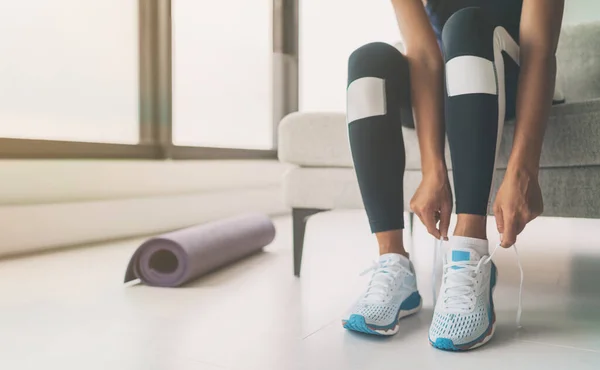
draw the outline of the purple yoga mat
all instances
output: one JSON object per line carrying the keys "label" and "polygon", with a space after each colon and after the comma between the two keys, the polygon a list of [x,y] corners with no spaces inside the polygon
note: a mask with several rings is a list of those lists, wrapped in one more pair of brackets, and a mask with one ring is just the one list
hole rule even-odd
{"label": "purple yoga mat", "polygon": [[164,234],[146,241],[135,251],[128,265],[125,277],[125,283],[139,278],[142,282],[150,286],[171,287],[177,287],[216,269],[259,251],[264,247],[272,242],[275,236],[275,228],[272,222],[266,215],[258,214],[250,214],[231,218],[187,228]]}

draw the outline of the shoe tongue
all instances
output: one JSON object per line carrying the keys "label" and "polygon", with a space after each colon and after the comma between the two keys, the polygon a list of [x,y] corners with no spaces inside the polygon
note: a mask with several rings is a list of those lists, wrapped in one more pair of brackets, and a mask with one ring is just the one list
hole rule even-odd
{"label": "shoe tongue", "polygon": [[[488,246],[488,241],[486,240],[466,237],[458,236],[452,236],[450,239],[446,255],[446,261],[451,262],[479,261],[483,255],[487,254]],[[453,266],[454,269],[459,269],[459,266]]]}
{"label": "shoe tongue", "polygon": [[467,237],[457,236],[452,236],[449,241],[448,246],[448,251],[453,250],[473,252],[468,254],[462,253],[457,253],[455,257],[459,259],[452,258],[452,256],[448,256],[448,261],[463,261],[467,260],[476,261],[480,259],[481,257],[489,254],[489,243],[487,240]]}
{"label": "shoe tongue", "polygon": [[410,270],[410,260],[402,255],[401,254],[393,253],[388,253],[380,256],[379,261],[379,265],[384,268],[390,266],[391,264],[398,263],[404,267]]}
{"label": "shoe tongue", "polygon": [[[479,261],[480,257],[478,253],[474,250],[470,248],[450,248],[447,252],[446,259],[449,262],[477,261]],[[452,266],[451,269],[461,269],[464,267],[456,266]]]}
{"label": "shoe tongue", "polygon": [[474,249],[468,248],[450,248],[447,253],[447,260],[450,262],[473,261],[479,261],[481,257]]}

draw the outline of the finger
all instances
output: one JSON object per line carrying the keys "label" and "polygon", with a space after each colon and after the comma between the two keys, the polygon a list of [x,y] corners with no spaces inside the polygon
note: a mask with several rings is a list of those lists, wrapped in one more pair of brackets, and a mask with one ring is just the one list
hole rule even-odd
{"label": "finger", "polygon": [[416,205],[414,198],[410,200],[409,207],[410,211],[417,215],[420,213],[418,207]]}
{"label": "finger", "polygon": [[517,232],[518,229],[517,220],[514,216],[504,216],[504,231],[501,243],[502,247],[508,248],[515,244],[516,240]]}
{"label": "finger", "polygon": [[516,234],[517,236],[521,234],[521,232],[522,232],[529,221],[530,220],[526,220],[523,219],[519,220],[518,219],[516,230],[517,230]]}
{"label": "finger", "polygon": [[441,236],[439,231],[436,227],[435,212],[426,212],[428,213],[424,213],[422,218],[421,219],[423,223],[426,227],[428,232],[438,240]]}
{"label": "finger", "polygon": [[532,221],[536,219],[537,217],[541,215],[541,213],[537,211],[532,211],[534,212],[527,210],[529,211],[524,211],[522,217],[521,216],[522,226],[523,228]]}
{"label": "finger", "polygon": [[451,207],[446,206],[442,206],[442,208],[440,214],[440,225],[439,230],[441,234],[442,237],[446,240],[448,240],[448,232],[450,224],[451,216]]}
{"label": "finger", "polygon": [[494,214],[496,222],[498,232],[501,234],[505,233],[504,232],[504,222],[502,209],[499,207],[494,207]]}

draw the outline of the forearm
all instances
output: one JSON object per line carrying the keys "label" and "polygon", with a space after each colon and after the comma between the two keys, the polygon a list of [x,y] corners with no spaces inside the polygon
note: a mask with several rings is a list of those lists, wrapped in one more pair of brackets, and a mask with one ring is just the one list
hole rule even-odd
{"label": "forearm", "polygon": [[410,68],[412,102],[420,150],[422,171],[424,176],[441,174],[446,172],[446,167],[444,155],[445,131],[443,116],[443,65],[440,53],[438,60],[432,58],[428,61],[423,58],[408,56]]}
{"label": "forearm", "polygon": [[521,69],[518,87],[517,100],[517,111],[516,124],[512,151],[509,161],[508,168],[512,170],[520,170],[524,169],[537,175],[539,165],[544,134],[549,116],[555,86],[556,68],[556,59],[553,52],[536,52],[532,50],[522,50],[521,63]]}
{"label": "forearm", "polygon": [[544,134],[550,111],[555,86],[556,70],[556,51],[559,37],[564,6],[564,0],[523,0],[520,31],[520,74],[517,95],[516,125],[512,151],[508,165],[508,172],[524,170],[531,174],[537,175],[539,165]]}
{"label": "forearm", "polygon": [[424,0],[392,0],[392,2],[403,39],[405,48],[405,55],[409,61],[412,103],[421,156],[422,171],[424,176],[431,174],[446,174],[446,167],[444,159],[444,153],[445,133],[443,117],[443,64],[442,55],[424,7]]}

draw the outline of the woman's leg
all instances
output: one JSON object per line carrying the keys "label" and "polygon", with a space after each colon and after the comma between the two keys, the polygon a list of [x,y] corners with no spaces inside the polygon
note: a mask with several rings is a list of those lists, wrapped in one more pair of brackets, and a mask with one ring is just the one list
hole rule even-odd
{"label": "woman's leg", "polygon": [[405,165],[405,156],[401,122],[412,123],[408,62],[399,50],[388,44],[382,43],[372,43],[361,47],[352,53],[349,59],[347,97],[347,118],[351,151],[363,201],[369,220],[372,232],[376,234],[380,249],[380,254],[397,253],[408,256],[403,244],[402,233],[404,226],[403,181]]}
{"label": "woman's leg", "polygon": [[402,231],[404,227],[403,176],[405,165],[405,157],[401,123],[404,119],[412,121],[412,112],[409,95],[408,62],[400,52],[389,44],[373,43],[357,49],[349,58],[347,97],[347,117],[351,150],[362,197],[372,230],[377,236],[381,256],[373,271],[369,285],[342,322],[346,329],[377,335],[394,335],[399,329],[398,321],[402,318],[420,311],[422,301],[417,289],[414,268],[403,245]]}
{"label": "woman's leg", "polygon": [[506,117],[514,116],[518,73],[518,45],[504,28],[493,24],[480,8],[466,8],[455,13],[446,23],[443,30],[442,37],[446,67],[446,126],[451,153],[456,201],[457,224],[454,235],[482,239],[486,239],[486,218],[495,168],[495,164],[503,126]]}
{"label": "woman's leg", "polygon": [[486,217],[495,168],[495,163],[505,118],[513,109],[514,96],[506,96],[507,91],[514,93],[516,89],[518,47],[505,29],[490,22],[485,12],[478,8],[466,8],[457,12],[448,19],[442,32],[442,41],[446,66],[446,128],[451,152],[456,199],[457,225],[444,256],[445,265],[440,292],[429,333],[430,343],[435,347],[446,350],[463,351],[485,344],[493,335],[496,320],[492,295],[496,280],[496,266],[482,258],[490,253],[486,233]]}

